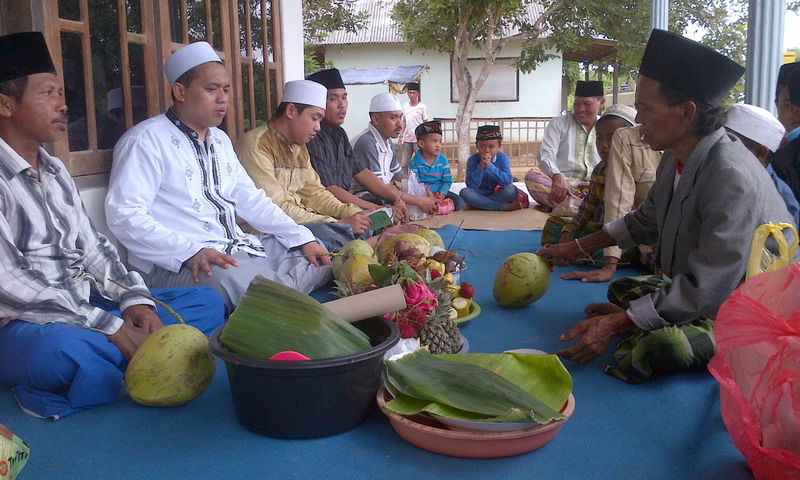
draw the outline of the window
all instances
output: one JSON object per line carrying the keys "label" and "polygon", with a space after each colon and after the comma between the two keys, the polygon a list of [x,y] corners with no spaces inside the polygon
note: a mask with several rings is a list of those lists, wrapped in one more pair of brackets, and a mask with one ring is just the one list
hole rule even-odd
{"label": "window", "polygon": [[[513,65],[515,58],[502,58],[497,58],[483,86],[478,94],[477,102],[485,102],[519,101],[519,72]],[[474,80],[479,75],[484,62],[483,58],[467,60],[467,67]],[[459,102],[459,94],[455,77],[451,69],[451,102],[455,103]]]}
{"label": "window", "polygon": [[73,176],[106,172],[110,170],[113,145],[126,130],[144,119],[162,112],[171,104],[170,88],[163,74],[163,62],[175,51],[188,43],[204,40],[212,45],[226,64],[232,83],[228,114],[221,126],[234,140],[248,129],[265,121],[280,97],[282,86],[279,9],[277,0],[42,0],[36,8],[14,0],[0,0],[5,13],[14,18],[27,19],[34,25],[42,25],[57,69],[63,77],[69,118],[67,135],[53,146],[56,155],[64,161]]}

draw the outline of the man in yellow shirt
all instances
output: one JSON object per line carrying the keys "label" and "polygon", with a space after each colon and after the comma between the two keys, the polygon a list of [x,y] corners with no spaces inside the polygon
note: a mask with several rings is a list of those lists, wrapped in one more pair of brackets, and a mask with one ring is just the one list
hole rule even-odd
{"label": "man in yellow shirt", "polygon": [[[370,220],[365,211],[355,204],[342,202],[323,186],[318,175],[311,165],[309,152],[306,145],[320,129],[320,122],[324,114],[327,100],[327,89],[318,83],[306,80],[299,80],[286,83],[284,96],[273,118],[264,126],[253,129],[239,138],[235,145],[235,149],[243,166],[258,187],[264,189],[276,204],[297,223],[305,226],[333,252],[349,241],[358,238],[367,239],[371,237]],[[243,229],[252,233],[255,229],[243,222]]]}

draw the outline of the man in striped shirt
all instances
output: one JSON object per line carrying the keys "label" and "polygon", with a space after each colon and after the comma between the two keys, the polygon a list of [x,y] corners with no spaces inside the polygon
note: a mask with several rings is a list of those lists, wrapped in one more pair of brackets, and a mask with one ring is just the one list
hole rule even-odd
{"label": "man in striped shirt", "polygon": [[[386,184],[408,178],[402,171],[396,157],[395,147],[391,139],[396,138],[402,131],[402,110],[399,102],[396,97],[388,92],[384,92],[375,96],[371,99],[369,112],[370,122],[367,128],[358,135],[352,139],[352,148],[354,157],[364,164],[379,178]],[[401,197],[407,204],[416,206],[425,213],[432,214],[436,212],[438,207],[432,195],[412,195],[405,192]],[[381,202],[380,198],[370,196],[366,187],[357,182],[352,187],[353,194],[373,202]]]}
{"label": "man in striped shirt", "polygon": [[[73,180],[63,164],[41,148],[41,144],[58,140],[66,130],[67,120],[63,88],[57,77],[41,32],[26,32],[0,37],[0,212],[0,380],[14,386],[14,394],[24,411],[38,417],[59,418],[79,410],[115,401],[121,392],[125,364],[148,335],[166,323],[176,323],[166,312],[155,310],[154,303],[143,296],[150,294],[138,273],[127,271],[112,244],[95,230],[88,217]],[[222,299],[208,289],[176,289],[152,294],[170,302],[174,308],[208,335],[225,320]]]}

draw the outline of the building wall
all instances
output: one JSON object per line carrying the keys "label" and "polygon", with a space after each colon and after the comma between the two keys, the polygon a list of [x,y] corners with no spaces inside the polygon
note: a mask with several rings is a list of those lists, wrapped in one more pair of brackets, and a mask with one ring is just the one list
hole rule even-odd
{"label": "building wall", "polygon": [[[456,116],[458,104],[450,102],[450,66],[448,56],[433,51],[408,53],[403,44],[362,44],[358,45],[327,45],[325,53],[326,61],[333,62],[334,66],[341,69],[354,67],[359,68],[385,67],[403,65],[427,64],[430,68],[421,75],[422,100],[433,117],[452,118]],[[528,74],[519,73],[519,102],[478,102],[473,113],[474,118],[551,117],[560,114],[562,63],[560,58],[543,63],[535,71]],[[348,118],[343,126],[351,138],[365,128],[368,121],[368,108],[371,97],[388,89],[387,85],[349,85],[348,89],[349,103]],[[501,54],[502,58],[517,56],[521,46],[517,43],[508,45]],[[401,103],[408,100],[406,95],[400,95]]]}
{"label": "building wall", "polygon": [[281,28],[282,40],[281,47],[283,50],[283,77],[285,82],[302,79],[304,74],[303,30],[302,13],[302,6],[301,2],[293,0],[281,0],[280,4],[281,18]]}

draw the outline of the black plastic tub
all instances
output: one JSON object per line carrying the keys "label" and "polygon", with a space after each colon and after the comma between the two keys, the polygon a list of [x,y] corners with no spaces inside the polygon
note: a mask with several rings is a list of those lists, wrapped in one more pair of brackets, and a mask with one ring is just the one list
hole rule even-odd
{"label": "black plastic tub", "polygon": [[225,362],[237,420],[246,428],[261,435],[279,438],[315,438],[333,435],[355,428],[371,413],[375,405],[375,396],[382,383],[382,364],[384,354],[399,341],[399,331],[394,323],[382,317],[373,317],[352,324],[369,336],[372,348],[349,356],[307,361],[276,361],[248,358],[231,352],[220,344],[219,337],[224,326],[217,329],[210,338],[212,352]]}

